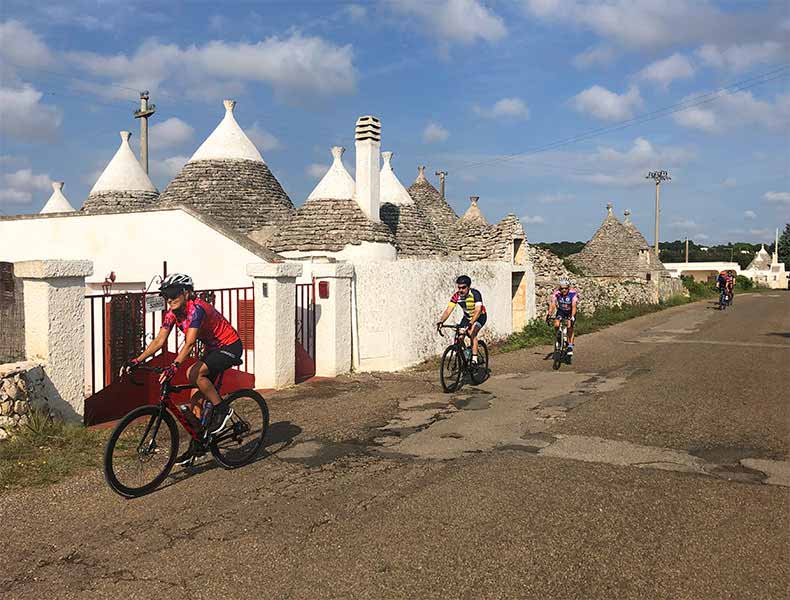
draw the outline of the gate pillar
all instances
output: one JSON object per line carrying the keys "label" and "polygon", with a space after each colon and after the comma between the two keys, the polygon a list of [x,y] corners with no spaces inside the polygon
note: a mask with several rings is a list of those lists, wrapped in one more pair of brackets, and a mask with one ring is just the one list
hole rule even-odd
{"label": "gate pillar", "polygon": [[255,388],[280,388],[295,383],[295,288],[296,278],[302,273],[302,265],[297,263],[253,263],[247,265],[247,274],[253,278],[254,291],[255,345],[254,359],[255,365]]}
{"label": "gate pillar", "polygon": [[354,272],[352,263],[312,263],[312,274],[317,284],[316,304],[318,313],[316,325],[316,376],[332,377],[351,371],[352,334],[351,311],[351,282]]}
{"label": "gate pillar", "polygon": [[81,419],[84,412],[85,326],[84,313],[85,277],[94,274],[92,261],[72,260],[34,260],[15,263],[14,270],[15,276],[23,280],[25,324],[25,351],[27,360],[38,360],[44,363],[46,394],[51,408],[61,413],[63,417],[72,420]]}

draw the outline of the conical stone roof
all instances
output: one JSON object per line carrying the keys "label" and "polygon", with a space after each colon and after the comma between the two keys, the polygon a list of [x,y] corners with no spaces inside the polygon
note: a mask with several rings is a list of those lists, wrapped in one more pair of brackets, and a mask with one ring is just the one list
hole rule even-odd
{"label": "conical stone roof", "polygon": [[646,239],[631,220],[631,213],[629,209],[624,210],[624,219],[623,224],[626,228],[637,246],[642,250],[648,251],[650,258],[650,269],[654,271],[660,271],[668,273],[656,253],[654,247],[650,246]]}
{"label": "conical stone roof", "polygon": [[764,245],[761,245],[761,249],[756,254],[752,261],[748,265],[746,270],[769,270],[772,262],[771,256],[765,249]]}
{"label": "conical stone roof", "polygon": [[81,209],[86,212],[122,212],[144,208],[153,204],[159,195],[157,190],[135,156],[129,144],[130,132],[126,131],[120,131],[121,143],[117,151],[92,188],[87,199]]}
{"label": "conical stone roof", "polygon": [[478,206],[479,198],[478,196],[470,196],[470,206],[461,218],[462,221],[478,223],[482,225],[488,225],[488,223]]}
{"label": "conical stone roof", "polygon": [[333,164],[305,202],[285,224],[277,230],[268,244],[270,248],[276,252],[299,251],[307,252],[312,251],[340,252],[348,245],[357,245],[363,242],[395,243],[394,237],[385,223],[370,221],[354,199],[354,182],[342,163],[343,147],[332,147]]}
{"label": "conical stone roof", "polygon": [[442,241],[449,246],[453,244],[452,237],[453,229],[457,220],[458,216],[438,191],[427,179],[424,173],[425,167],[421,165],[418,169],[418,175],[414,183],[408,188],[408,192],[418,206],[422,209],[432,222],[439,234]]}
{"label": "conical stone roof", "polygon": [[237,123],[233,113],[235,101],[225,100],[225,117],[161,194],[160,203],[164,206],[180,204],[189,205],[237,231],[246,234],[268,228],[273,230],[290,218],[294,210],[290,199],[268,167],[252,142]]}
{"label": "conical stone roof", "polygon": [[472,195],[470,207],[462,217],[454,224],[453,234],[457,247],[461,249],[459,253],[464,260],[487,260],[513,262],[512,243],[514,239],[525,239],[525,234],[520,222],[515,215],[509,214],[496,225],[489,224],[480,210],[479,205],[479,197]]}
{"label": "conical stone roof", "polygon": [[607,206],[607,215],[602,224],[590,240],[579,253],[572,255],[568,257],[575,265],[583,269],[587,275],[624,277],[639,276],[643,277],[647,266],[640,258],[641,247],[635,240],[631,232],[614,216],[611,202]]}
{"label": "conical stone roof", "polygon": [[74,212],[75,210],[63,193],[62,190],[65,182],[52,182],[53,193],[47,202],[41,210],[39,214],[67,212]]}
{"label": "conical stone roof", "polygon": [[389,228],[395,238],[398,258],[413,258],[443,256],[447,254],[447,247],[442,241],[434,225],[422,208],[417,205],[394,173],[391,163],[393,152],[382,152],[384,162],[380,174],[380,195],[381,201],[380,218]]}

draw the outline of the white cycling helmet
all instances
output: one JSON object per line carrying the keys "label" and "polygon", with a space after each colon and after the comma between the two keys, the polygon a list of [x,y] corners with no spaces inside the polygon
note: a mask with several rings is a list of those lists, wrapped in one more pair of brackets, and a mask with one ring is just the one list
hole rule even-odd
{"label": "white cycling helmet", "polygon": [[566,287],[570,287],[570,282],[568,278],[566,277],[561,277],[558,282],[560,288]]}
{"label": "white cycling helmet", "polygon": [[180,287],[191,289],[193,288],[193,281],[190,276],[182,273],[172,273],[164,278],[161,283],[159,289],[161,291],[167,288]]}

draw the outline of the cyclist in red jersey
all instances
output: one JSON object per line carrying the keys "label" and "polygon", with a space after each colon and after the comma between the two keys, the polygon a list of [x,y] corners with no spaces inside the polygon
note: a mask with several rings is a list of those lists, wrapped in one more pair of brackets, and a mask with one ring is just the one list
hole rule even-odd
{"label": "cyclist in red jersey", "polygon": [[[173,363],[167,367],[160,377],[160,383],[172,379],[199,339],[205,346],[205,353],[187,370],[187,380],[197,387],[191,398],[191,411],[204,428],[204,435],[215,435],[222,432],[228,425],[234,410],[223,404],[213,382],[220,373],[236,363],[242,354],[242,345],[238,334],[231,324],[210,304],[194,296],[192,278],[182,273],[173,273],[165,278],[160,285],[160,294],[166,299],[169,309],[163,318],[162,326],[157,336],[140,355],[129,361],[124,370],[128,371],[163,348],[173,327],[177,327],[184,333],[185,341]],[[178,464],[192,464],[197,454],[194,442],[184,454],[176,460]]]}

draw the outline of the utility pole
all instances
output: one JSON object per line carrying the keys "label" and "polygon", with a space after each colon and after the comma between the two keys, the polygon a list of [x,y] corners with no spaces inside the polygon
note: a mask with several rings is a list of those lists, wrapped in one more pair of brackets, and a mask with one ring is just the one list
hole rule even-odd
{"label": "utility pole", "polygon": [[688,234],[686,235],[685,246],[685,262],[688,263],[689,261],[689,245]]}
{"label": "utility pole", "polygon": [[445,200],[445,180],[448,173],[445,171],[438,171],[434,174],[439,177],[440,181],[440,190],[441,198]]}
{"label": "utility pole", "polygon": [[659,253],[659,211],[660,185],[662,181],[669,181],[671,178],[666,170],[660,171],[651,171],[646,175],[646,179],[654,179],[656,188],[655,213],[655,251],[656,255],[660,260]]}
{"label": "utility pole", "polygon": [[134,117],[140,119],[140,130],[141,134],[140,149],[140,161],[143,168],[147,174],[149,170],[148,161],[148,118],[155,113],[155,105],[148,105],[149,95],[149,91],[145,90],[140,93],[140,110],[134,112]]}

